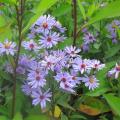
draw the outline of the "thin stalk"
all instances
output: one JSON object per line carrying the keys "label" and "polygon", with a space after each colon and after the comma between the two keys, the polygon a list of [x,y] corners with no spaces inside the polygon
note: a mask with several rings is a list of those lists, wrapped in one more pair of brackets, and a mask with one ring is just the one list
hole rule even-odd
{"label": "thin stalk", "polygon": [[76,44],[77,32],[77,1],[75,0],[73,0],[73,13],[74,25],[73,38],[73,46],[77,45]]}
{"label": "thin stalk", "polygon": [[15,61],[15,65],[14,69],[13,80],[14,84],[13,82],[13,97],[12,100],[13,98],[12,103],[12,112],[11,117],[13,118],[15,113],[16,103],[16,84],[17,80],[16,82],[17,75],[16,71],[18,64],[19,57],[21,48],[22,38],[22,33],[21,35],[22,31],[23,17],[23,15],[24,7],[23,7],[25,3],[24,0],[19,0],[19,6],[15,6],[16,8],[17,19],[16,17],[17,21],[18,25],[17,23],[18,27],[18,41],[19,39],[18,45],[18,49]]}
{"label": "thin stalk", "polygon": [[55,95],[54,97],[55,92],[55,88],[54,84],[53,73],[51,72],[50,76],[50,80],[51,80],[49,84],[50,84],[50,88],[52,93],[51,104],[51,120],[56,120],[54,116],[55,106]]}

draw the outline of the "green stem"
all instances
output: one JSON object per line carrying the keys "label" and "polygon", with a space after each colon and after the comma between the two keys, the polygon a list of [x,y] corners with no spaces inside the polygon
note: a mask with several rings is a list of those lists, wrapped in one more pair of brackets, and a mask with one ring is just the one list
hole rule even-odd
{"label": "green stem", "polygon": [[50,80],[52,81],[48,84],[50,84],[50,88],[52,93],[51,104],[51,112],[52,116],[51,114],[51,120],[55,120],[54,114],[55,108],[55,95],[54,97],[55,93],[55,89],[54,82],[53,73],[51,71],[50,76]]}
{"label": "green stem", "polygon": [[74,25],[73,38],[73,46],[77,45],[76,44],[77,32],[77,1],[75,0],[73,0],[73,13]]}
{"label": "green stem", "polygon": [[18,34],[19,32],[18,38],[19,42],[18,45],[18,49],[15,61],[15,65],[14,69],[13,80],[14,84],[13,82],[13,96],[12,100],[13,98],[12,103],[12,110],[11,117],[13,118],[15,114],[16,102],[16,86],[17,80],[16,82],[17,75],[16,70],[18,66],[18,62],[20,54],[21,49],[22,37],[22,30],[23,18],[24,4],[25,4],[24,0],[19,0],[19,6],[15,6],[16,8],[17,17],[18,27]]}

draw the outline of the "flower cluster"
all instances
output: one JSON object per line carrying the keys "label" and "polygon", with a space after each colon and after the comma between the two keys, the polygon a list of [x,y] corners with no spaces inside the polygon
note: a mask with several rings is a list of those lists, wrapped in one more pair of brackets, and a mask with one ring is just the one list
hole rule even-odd
{"label": "flower cluster", "polygon": [[112,39],[113,44],[114,43],[117,43],[118,42],[117,37],[117,31],[120,27],[120,21],[118,20],[113,20],[115,21],[111,21],[113,22],[107,26],[108,32],[109,32],[109,36],[107,36],[111,39]]}
{"label": "flower cluster", "polygon": [[[24,75],[25,79],[24,83],[22,86],[22,90],[24,93],[32,98],[32,104],[35,105],[40,104],[42,110],[46,108],[46,101],[50,102],[51,98],[54,93],[52,84],[53,85],[55,85],[58,91],[60,90],[69,93],[76,94],[76,89],[82,82],[89,90],[93,90],[99,86],[99,80],[97,80],[96,76],[95,76],[97,72],[105,67],[105,64],[102,64],[99,60],[93,59],[93,60],[81,58],[83,57],[80,55],[81,49],[78,48],[74,46],[65,46],[65,48],[61,50],[51,49],[53,47],[64,40],[65,39],[64,34],[65,30],[66,30],[59,22],[55,20],[55,18],[49,15],[44,15],[39,18],[32,26],[28,35],[27,41],[22,41],[22,45],[26,51],[33,51],[35,54],[31,52],[31,56],[24,55],[20,55],[18,62],[18,65],[16,70],[17,74]],[[0,43],[0,50],[1,54],[7,53],[6,54],[14,55],[16,51],[15,50],[16,44],[13,42],[9,42],[8,40],[3,43]],[[96,40],[92,34],[88,32],[85,32],[84,37],[84,41],[85,45],[88,45]],[[13,73],[12,66],[8,63],[6,63],[5,67],[7,72]]]}
{"label": "flower cluster", "polygon": [[[67,46],[64,50],[46,51],[48,52],[43,53],[42,57],[38,60],[33,61],[30,66],[28,70],[27,79],[25,83],[22,88],[26,95],[31,95],[29,96],[33,97],[33,104],[35,105],[38,103],[42,104],[40,99],[41,97],[40,96],[46,87],[49,81],[53,80],[56,84],[58,84],[60,89],[65,92],[65,91],[71,93],[75,94],[76,93],[75,90],[78,85],[82,82],[86,85],[85,86],[89,88],[89,90],[93,90],[97,87],[99,86],[99,81],[95,76],[96,72],[104,68],[106,66],[103,64],[101,64],[99,60],[82,59],[82,58],[79,54],[81,50],[75,47],[71,46]],[[52,94],[51,92],[47,92],[43,98],[41,99],[46,100],[48,96],[48,100]],[[44,109],[43,106],[46,107],[43,105],[41,105],[41,108]],[[53,76],[51,80],[50,75],[50,73],[52,77]],[[39,97],[38,95],[39,93]]]}
{"label": "flower cluster", "polygon": [[[30,30],[30,33],[28,34],[28,38],[32,40],[29,41],[23,41],[23,44],[22,44],[25,49],[30,50],[34,50],[34,51],[44,48],[48,49],[53,47],[54,46],[58,44],[58,42],[60,42],[64,40],[65,38],[63,34],[64,33],[66,29],[63,27],[62,26],[59,22],[60,21],[56,21],[54,17],[51,17],[49,14],[48,16],[46,15],[42,16],[32,25],[32,26]],[[34,39],[37,38],[39,42],[40,43],[37,43],[34,41],[33,40]],[[40,47],[38,47],[38,44],[39,44]]]}

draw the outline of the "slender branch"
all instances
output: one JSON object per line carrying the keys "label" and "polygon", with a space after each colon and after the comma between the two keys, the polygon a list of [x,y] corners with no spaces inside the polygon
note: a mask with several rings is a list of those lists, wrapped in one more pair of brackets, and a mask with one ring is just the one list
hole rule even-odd
{"label": "slender branch", "polygon": [[77,45],[76,44],[77,32],[77,1],[75,0],[73,0],[73,13],[74,25],[73,38],[73,46]]}
{"label": "slender branch", "polygon": [[23,8],[24,10],[23,4],[24,6],[24,0],[19,0],[19,2],[20,6],[15,6],[16,8],[17,19],[18,27],[18,34],[19,32],[18,37],[19,42],[18,45],[18,49],[15,61],[15,65],[14,69],[13,80],[14,84],[13,85],[13,93],[12,108],[12,115],[11,115],[13,119],[15,113],[16,103],[16,81],[17,83],[16,79],[17,75],[16,71],[18,64],[19,57],[21,48],[22,38],[22,33],[21,35],[22,31],[22,27],[23,21],[22,23],[23,19],[23,10],[24,12]]}

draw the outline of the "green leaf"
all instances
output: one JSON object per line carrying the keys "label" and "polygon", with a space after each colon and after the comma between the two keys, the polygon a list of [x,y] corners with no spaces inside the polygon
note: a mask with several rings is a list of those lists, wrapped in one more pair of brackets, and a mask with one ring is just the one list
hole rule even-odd
{"label": "green leaf", "polygon": [[120,116],[120,98],[115,96],[111,94],[105,94],[104,96],[106,100],[114,112],[116,114]]}
{"label": "green leaf", "polygon": [[91,17],[96,10],[98,9],[98,5],[94,4],[91,4],[93,5],[89,6],[87,14],[88,17]]}
{"label": "green leaf", "polygon": [[104,8],[100,8],[96,13],[89,21],[86,25],[89,25],[93,23],[101,20],[106,18],[110,18],[120,16],[120,1],[118,0],[113,2],[112,2],[105,7]]}
{"label": "green leaf", "polygon": [[44,13],[53,5],[59,0],[41,0],[37,7],[35,11],[35,15],[33,16],[32,17],[25,28],[23,29],[22,33],[26,32],[37,19]]}
{"label": "green leaf", "polygon": [[71,12],[71,8],[72,9],[70,4],[64,3],[66,4],[61,4],[59,7],[54,10],[52,14],[54,14],[52,15],[58,17],[63,15],[69,12]]}
{"label": "green leaf", "polygon": [[16,4],[16,0],[0,0],[0,2],[10,4]]}
{"label": "green leaf", "polygon": [[0,120],[8,120],[7,117],[3,116],[0,116]]}
{"label": "green leaf", "polygon": [[46,116],[48,115],[39,115],[33,114],[35,115],[30,115],[23,120],[48,120],[50,119]]}
{"label": "green leaf", "polygon": [[105,52],[105,59],[107,59],[113,56],[120,50],[120,46],[117,44],[115,45],[109,49],[107,49],[109,50]]}
{"label": "green leaf", "polygon": [[73,119],[71,120],[78,119],[83,120],[87,120],[87,118],[82,115],[78,114],[73,114],[75,115],[72,115],[69,117]]}
{"label": "green leaf", "polygon": [[62,114],[61,116],[61,120],[68,120],[68,117],[66,115]]}
{"label": "green leaf", "polygon": [[85,10],[80,0],[78,0],[78,4],[81,12],[83,16],[84,20],[86,20],[86,17]]}
{"label": "green leaf", "polygon": [[14,120],[23,120],[23,118],[21,114],[22,113],[17,112],[19,113],[16,113],[13,119]]}
{"label": "green leaf", "polygon": [[8,38],[9,40],[11,38],[12,34],[10,27],[11,23],[12,22],[7,23],[4,17],[1,15],[0,18],[0,41],[3,41]]}

